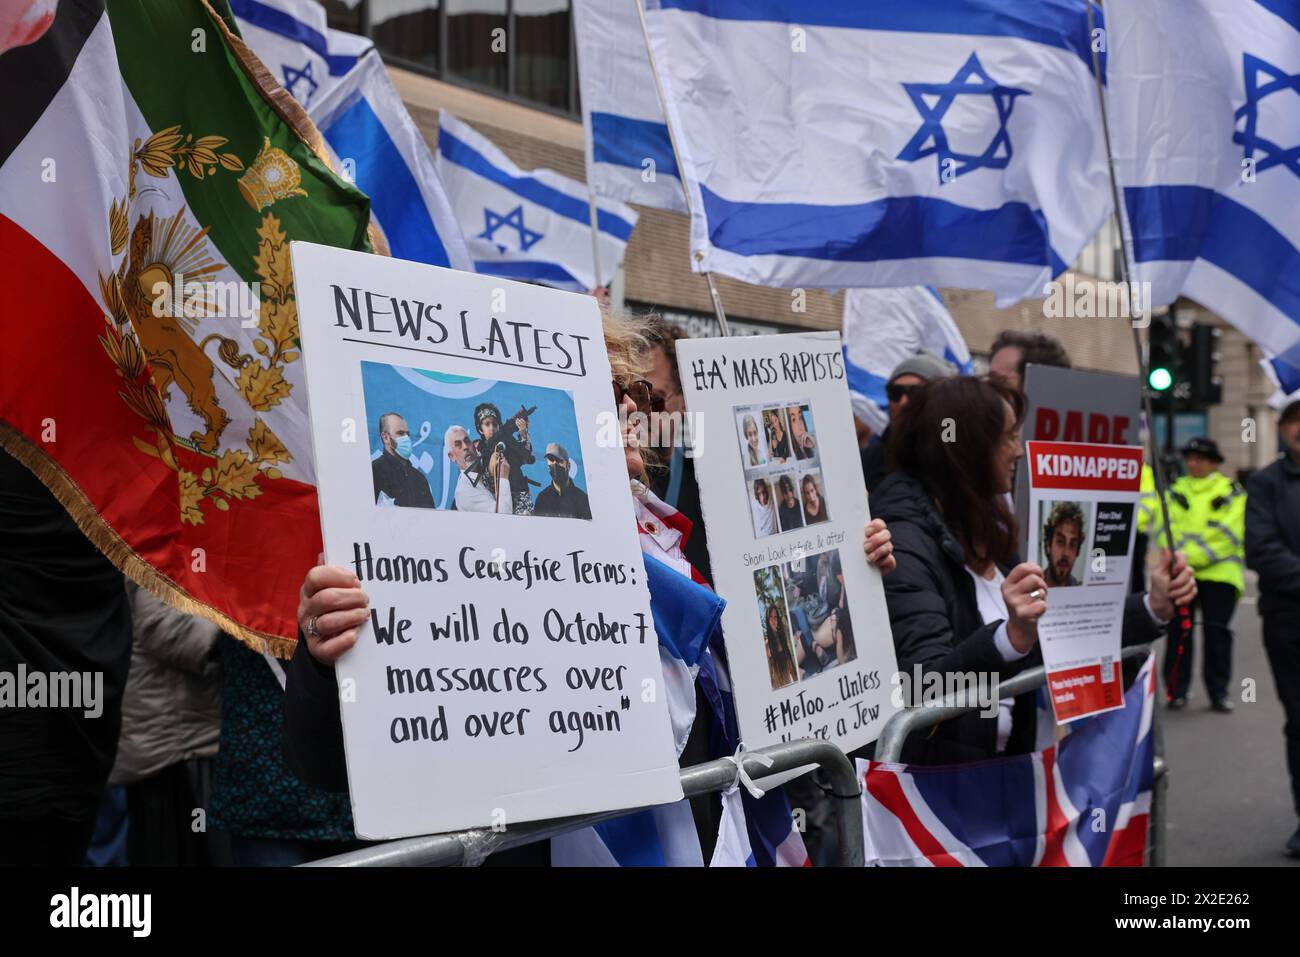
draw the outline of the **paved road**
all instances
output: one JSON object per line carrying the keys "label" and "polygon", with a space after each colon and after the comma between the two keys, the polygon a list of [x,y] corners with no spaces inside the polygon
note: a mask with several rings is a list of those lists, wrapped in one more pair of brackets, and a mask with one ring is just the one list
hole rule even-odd
{"label": "paved road", "polygon": [[[1291,804],[1282,738],[1283,716],[1263,646],[1253,587],[1234,613],[1234,676],[1238,698],[1235,711],[1229,716],[1210,711],[1201,679],[1199,642],[1193,672],[1193,695],[1185,712],[1160,711],[1170,774],[1166,863],[1170,865],[1207,866],[1235,865],[1300,867],[1300,861],[1285,857],[1280,849],[1297,824]],[[1256,702],[1240,702],[1242,679],[1255,678]]]}

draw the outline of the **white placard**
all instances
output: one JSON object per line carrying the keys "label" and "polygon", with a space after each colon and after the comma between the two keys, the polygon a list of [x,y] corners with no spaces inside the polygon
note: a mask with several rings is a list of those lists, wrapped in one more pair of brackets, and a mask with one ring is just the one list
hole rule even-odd
{"label": "white placard", "polygon": [[828,739],[847,752],[873,741],[897,706],[890,701],[896,660],[880,574],[867,563],[862,546],[868,509],[838,333],[826,332],[677,342],[678,365],[695,435],[696,466],[715,588],[727,601],[723,627],[742,739],[749,749],[809,737]]}
{"label": "white placard", "polygon": [[[597,304],[588,296],[295,241],[292,253],[326,554],[330,562],[358,572],[373,612],[356,646],[337,663],[345,744],[356,833],[364,838],[389,838],[665,803],[682,797],[649,601]],[[484,464],[499,447],[498,476]],[[527,413],[526,429],[514,432],[518,413]]]}
{"label": "white placard", "polygon": [[1062,723],[1125,706],[1120,662],[1122,626],[1132,560],[1143,453],[1141,447],[1097,444],[1032,441],[1026,444],[1029,511],[1027,558],[1043,566],[1048,586],[1047,611],[1038,621],[1039,644],[1047,673],[1047,687],[1057,721]]}

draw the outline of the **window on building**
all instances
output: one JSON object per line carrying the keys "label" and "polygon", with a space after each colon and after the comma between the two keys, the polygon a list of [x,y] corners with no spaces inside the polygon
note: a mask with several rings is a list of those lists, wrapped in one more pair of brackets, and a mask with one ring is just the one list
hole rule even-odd
{"label": "window on building", "polygon": [[513,55],[508,28],[508,0],[447,0],[447,61],[444,72],[478,86],[508,92],[509,57]]}
{"label": "window on building", "polygon": [[513,34],[516,39],[516,48],[513,52],[513,94],[561,110],[570,110],[571,57],[572,51],[570,40],[572,31],[569,0],[513,0]]}
{"label": "window on building", "polygon": [[452,82],[458,82],[559,111],[575,114],[578,107],[570,0],[323,0],[331,27],[370,36],[382,54],[400,64]]}
{"label": "window on building", "polygon": [[398,58],[413,66],[436,71],[440,66],[440,45],[442,25],[440,0],[369,0],[369,17],[370,33],[376,45],[382,52]]}
{"label": "window on building", "polygon": [[322,4],[326,9],[329,25],[333,28],[351,33],[364,34],[363,11],[364,0],[321,0]]}

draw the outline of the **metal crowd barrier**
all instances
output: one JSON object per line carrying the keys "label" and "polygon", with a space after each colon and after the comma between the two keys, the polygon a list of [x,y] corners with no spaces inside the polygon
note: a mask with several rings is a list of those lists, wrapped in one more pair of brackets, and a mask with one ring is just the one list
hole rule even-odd
{"label": "metal crowd barrier", "polygon": [[[876,744],[875,761],[898,764],[905,741],[913,732],[936,725],[945,720],[980,710],[979,704],[953,704],[913,707],[897,713],[888,720]],[[1160,731],[1159,686],[1157,692],[1157,706],[1153,712],[1153,733],[1156,737],[1156,755],[1154,763],[1154,779],[1148,829],[1147,862],[1149,866],[1163,866],[1165,858],[1165,803],[1168,784],[1168,769],[1162,755],[1163,741]],[[1000,699],[1015,697],[1046,685],[1046,672],[1042,666],[1023,672],[999,684]],[[1149,644],[1123,648],[1122,660],[1144,660],[1152,652]]]}
{"label": "metal crowd barrier", "polygon": [[[594,814],[524,823],[498,831],[481,828],[388,842],[308,863],[309,867],[435,866],[478,866],[492,853],[529,844],[630,813],[628,809]],[[864,850],[861,806],[861,788],[852,763],[833,743],[819,740],[800,740],[745,753],[742,758],[746,774],[762,786],[761,778],[801,767],[818,766],[828,773],[833,791],[827,796],[835,807],[839,866],[862,867]],[[681,784],[686,798],[725,791],[737,781],[737,769],[732,760],[724,759],[681,769]],[[755,759],[758,755],[772,760],[770,767]]]}

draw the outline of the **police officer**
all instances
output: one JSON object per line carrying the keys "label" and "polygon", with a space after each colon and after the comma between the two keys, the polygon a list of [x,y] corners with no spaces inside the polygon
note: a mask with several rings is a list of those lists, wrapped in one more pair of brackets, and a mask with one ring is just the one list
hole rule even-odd
{"label": "police officer", "polygon": [[1150,539],[1149,534],[1155,516],[1160,508],[1158,494],[1152,466],[1144,461],[1140,477],[1140,493],[1137,516],[1135,540],[1131,567],[1130,586],[1130,593],[1146,592],[1146,556]]}
{"label": "police officer", "polygon": [[[1245,492],[1240,485],[1217,470],[1224,460],[1215,442],[1207,438],[1195,438],[1180,450],[1188,472],[1171,485],[1168,502],[1177,549],[1187,555],[1198,585],[1197,607],[1202,620],[1205,648],[1203,654],[1203,676],[1212,709],[1222,714],[1233,710],[1228,687],[1231,678],[1232,634],[1229,623],[1243,589]],[[1185,708],[1190,686],[1193,646],[1190,634],[1183,649],[1173,636],[1166,645],[1165,674],[1170,695],[1169,708]],[[1161,517],[1157,512],[1151,519],[1153,539],[1160,533]]]}
{"label": "police officer", "polygon": [[[1287,760],[1296,814],[1300,819],[1300,399],[1284,407],[1277,429],[1286,453],[1273,464],[1251,476],[1246,517],[1246,562],[1258,574],[1264,643],[1286,718],[1285,733]],[[1287,854],[1300,857],[1300,827],[1285,845]]]}

